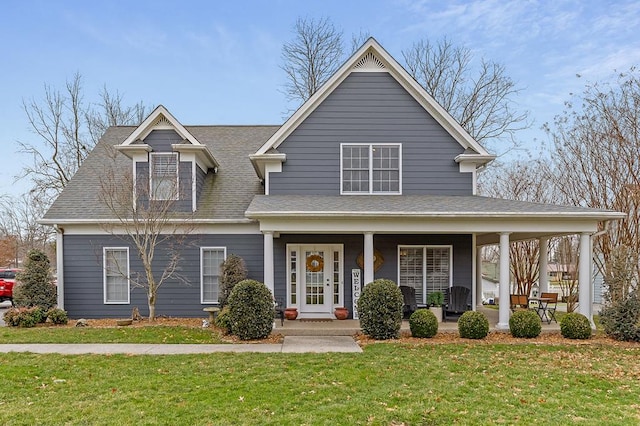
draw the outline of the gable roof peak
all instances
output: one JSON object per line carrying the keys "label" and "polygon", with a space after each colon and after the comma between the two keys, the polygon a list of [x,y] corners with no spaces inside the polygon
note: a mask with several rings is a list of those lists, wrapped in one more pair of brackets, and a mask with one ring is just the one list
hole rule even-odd
{"label": "gable roof peak", "polygon": [[123,141],[121,145],[126,146],[143,140],[154,130],[161,130],[170,129],[176,131],[183,139],[186,143],[190,143],[194,145],[202,145],[163,105],[158,105],[132,133],[128,138]]}

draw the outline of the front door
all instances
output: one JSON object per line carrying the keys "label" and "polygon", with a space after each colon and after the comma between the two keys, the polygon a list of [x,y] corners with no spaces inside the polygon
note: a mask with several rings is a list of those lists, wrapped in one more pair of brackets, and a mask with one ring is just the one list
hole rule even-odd
{"label": "front door", "polygon": [[297,300],[301,318],[332,318],[334,306],[342,306],[343,296],[342,263],[342,247],[333,245],[302,245],[302,246],[289,246],[289,262],[290,268],[288,288],[289,300]]}

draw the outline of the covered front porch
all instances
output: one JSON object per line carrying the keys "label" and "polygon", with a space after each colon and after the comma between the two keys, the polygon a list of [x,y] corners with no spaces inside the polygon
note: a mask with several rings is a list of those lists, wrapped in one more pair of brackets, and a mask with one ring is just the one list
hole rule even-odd
{"label": "covered front porch", "polygon": [[[352,336],[361,333],[359,320],[350,319],[348,320],[285,320],[283,326],[278,319],[271,334],[279,334],[285,336]],[[486,315],[489,322],[490,332],[505,331],[497,327],[499,319],[499,313],[497,309],[489,308],[483,306],[479,306],[475,308]],[[441,322],[438,326],[438,333],[458,333],[458,325],[456,321]],[[542,333],[560,332],[560,328],[558,323],[554,322],[550,324],[542,322]],[[410,333],[409,320],[403,320],[401,328],[401,333]]]}

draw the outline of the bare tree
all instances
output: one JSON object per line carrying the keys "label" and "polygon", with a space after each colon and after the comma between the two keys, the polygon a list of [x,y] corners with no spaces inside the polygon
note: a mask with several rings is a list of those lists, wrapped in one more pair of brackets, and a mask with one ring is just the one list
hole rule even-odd
{"label": "bare tree", "polygon": [[[39,224],[37,220],[43,216],[47,206],[44,205],[39,198],[30,193],[20,198],[5,197],[4,201],[0,206],[0,234],[7,243],[3,247],[10,251],[12,256],[6,253],[6,257],[11,258],[11,263],[18,266],[20,260],[29,250],[36,249],[47,253],[47,255],[51,255],[51,244],[53,233],[51,228]],[[8,244],[9,240],[13,245]]]}
{"label": "bare tree", "polygon": [[294,39],[290,42],[284,44],[282,50],[283,69],[287,77],[287,82],[283,87],[288,100],[301,104],[311,97],[335,72],[341,64],[343,57],[343,48],[342,31],[337,29],[327,17],[316,20],[311,18],[297,18],[294,28]]}
{"label": "bare tree", "polygon": [[475,140],[483,142],[506,139],[515,146],[515,135],[517,131],[528,127],[528,112],[517,111],[513,100],[521,90],[506,74],[504,65],[482,59],[477,69],[473,68],[471,50],[465,47],[453,45],[451,41],[445,38],[436,43],[424,40],[414,43],[412,47],[402,52],[403,58],[408,71],[444,109],[450,113]]}
{"label": "bare tree", "polygon": [[567,312],[572,312],[576,309],[578,300],[577,299],[579,281],[577,272],[579,263],[579,239],[574,235],[557,237],[552,239],[552,249],[557,271],[560,274],[558,282],[562,293],[563,298],[566,302],[566,306]]}
{"label": "bare tree", "polygon": [[636,287],[640,276],[640,264],[637,257],[640,252],[640,143],[640,75],[635,67],[626,72],[621,73],[612,81],[587,85],[582,93],[566,104],[564,113],[556,117],[552,125],[545,126],[554,143],[554,150],[552,154],[552,177],[555,183],[555,191],[565,203],[626,212],[628,218],[611,224],[610,229],[594,240],[595,262],[605,278],[605,282],[617,282],[615,264],[612,254],[615,247],[624,246],[636,258],[629,263],[634,265],[632,286]]}
{"label": "bare tree", "polygon": [[[181,252],[184,248],[187,237],[194,229],[188,213],[178,214],[176,208],[179,193],[185,193],[176,187],[172,192],[161,197],[156,197],[150,188],[149,181],[144,179],[134,182],[132,172],[124,172],[125,168],[117,162],[123,158],[113,147],[99,147],[106,150],[113,161],[102,173],[100,198],[116,221],[102,225],[105,231],[134,246],[138,258],[142,265],[142,272],[129,271],[128,277],[133,287],[141,288],[146,291],[149,311],[149,320],[154,322],[156,315],[156,306],[159,288],[169,280],[186,281],[180,274]],[[112,272],[126,274],[116,261]],[[165,252],[157,257],[156,252],[161,250]]]}
{"label": "bare tree", "polygon": [[20,152],[31,156],[31,165],[25,167],[17,178],[31,178],[33,185],[31,192],[41,199],[43,203],[48,204],[59,194],[84,160],[106,128],[111,125],[139,124],[147,111],[142,103],[138,103],[131,107],[123,107],[120,93],[111,94],[105,87],[100,95],[100,101],[95,105],[86,102],[82,85],[82,76],[77,72],[72,79],[66,82],[65,89],[60,91],[45,83],[43,100],[23,100],[23,107],[31,130],[37,137],[37,141],[18,141]]}

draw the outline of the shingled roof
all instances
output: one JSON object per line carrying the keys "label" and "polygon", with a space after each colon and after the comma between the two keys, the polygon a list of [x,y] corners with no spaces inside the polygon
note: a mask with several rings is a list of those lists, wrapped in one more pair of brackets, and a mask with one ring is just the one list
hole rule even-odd
{"label": "shingled roof", "polygon": [[[219,163],[218,173],[208,173],[194,218],[204,220],[246,220],[245,212],[254,196],[265,192],[249,160],[249,155],[254,153],[280,126],[185,126],[200,142],[207,145]],[[115,126],[108,129],[61,194],[52,205],[43,218],[42,223],[89,222],[112,219],[112,214],[100,199],[101,178],[113,152],[112,146],[122,143],[136,128],[132,126]],[[118,153],[117,167],[121,167],[124,173],[131,171],[131,160]]]}

